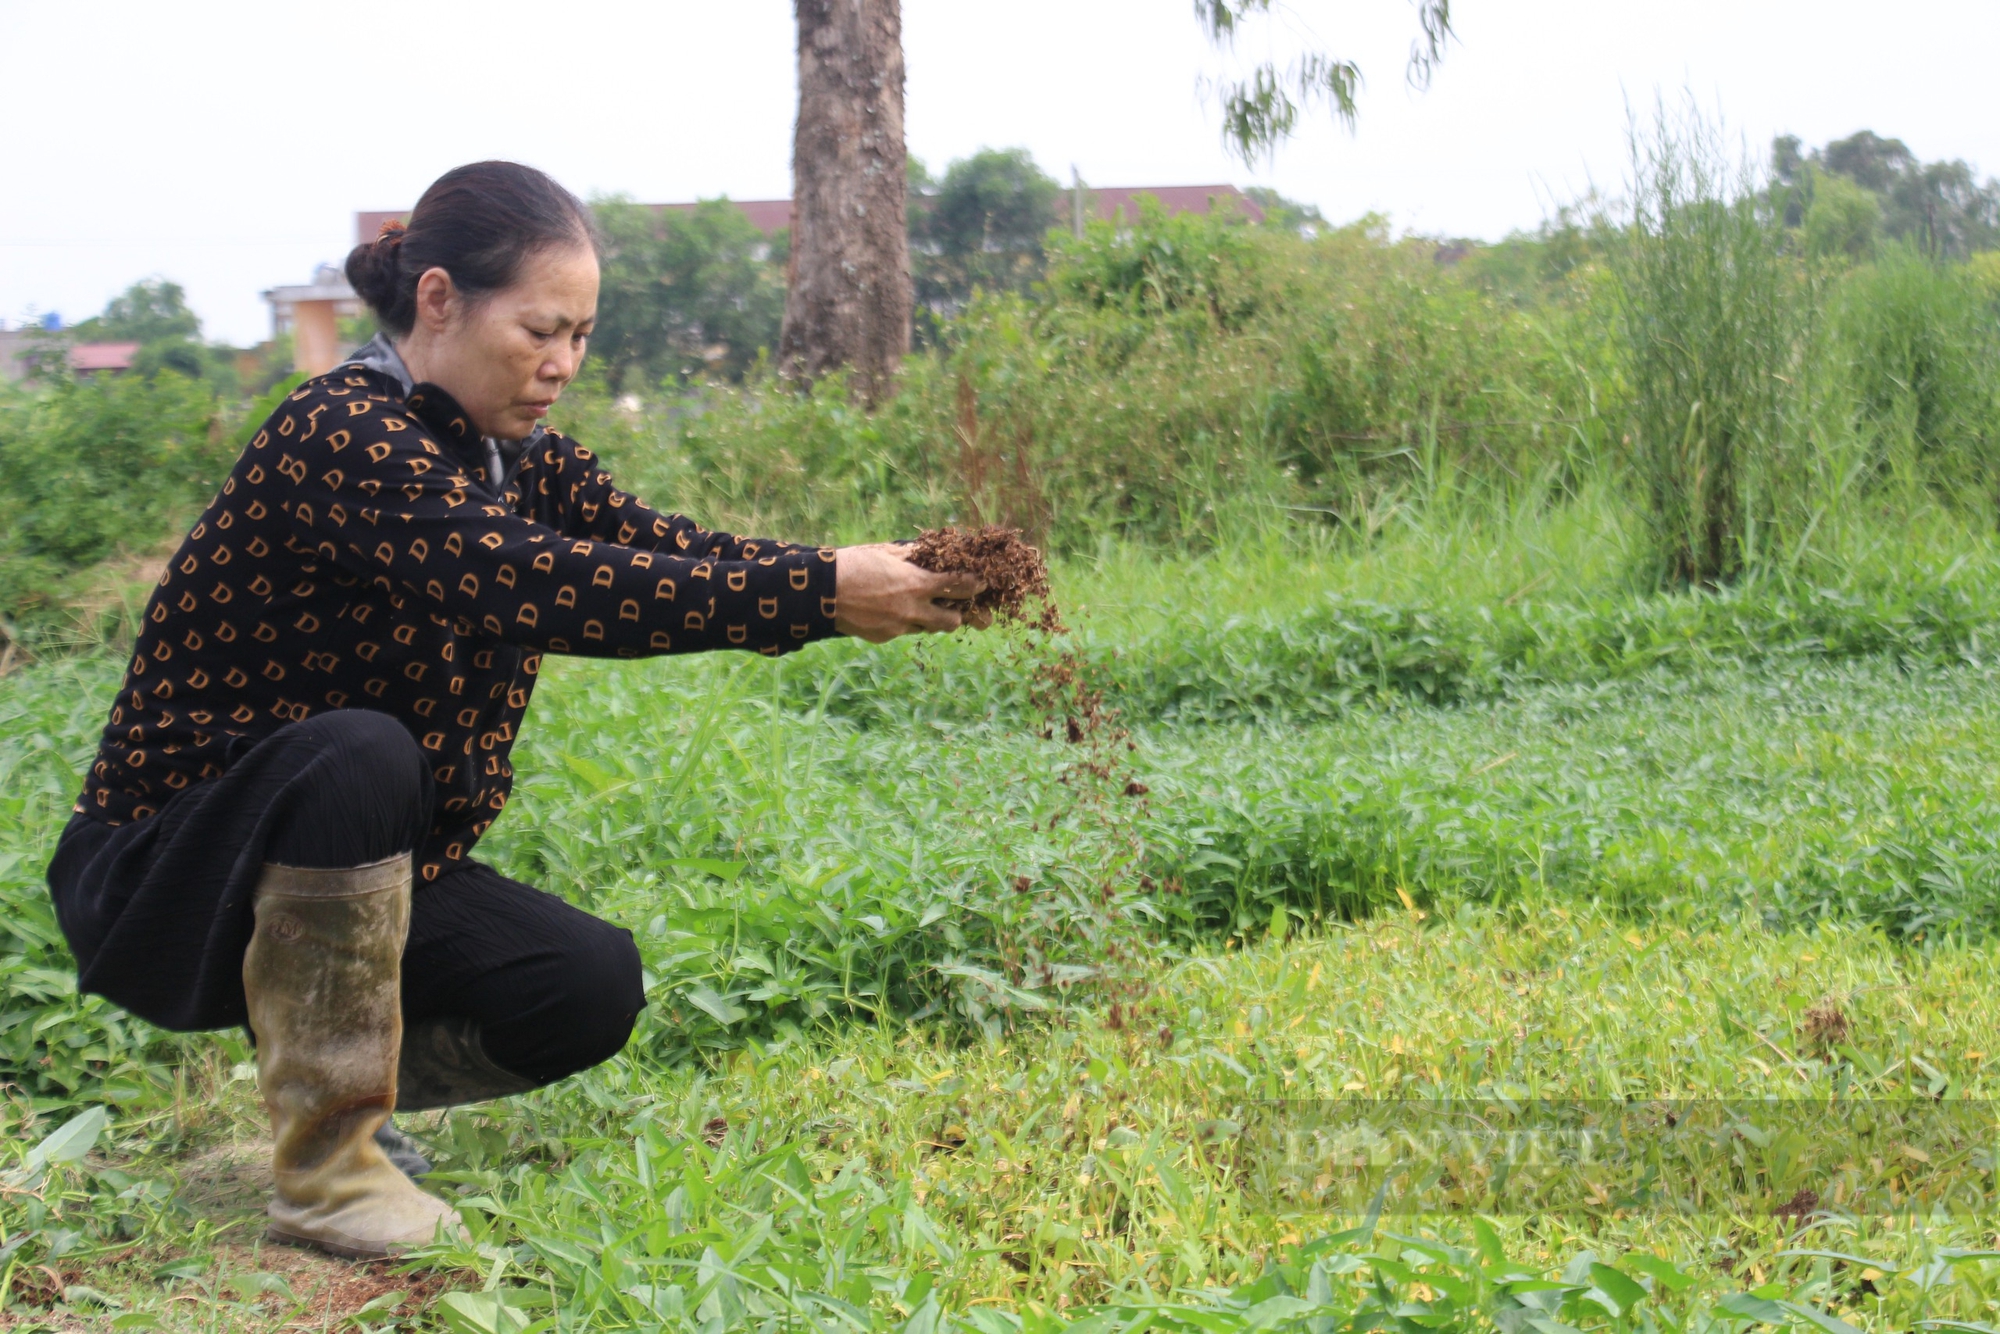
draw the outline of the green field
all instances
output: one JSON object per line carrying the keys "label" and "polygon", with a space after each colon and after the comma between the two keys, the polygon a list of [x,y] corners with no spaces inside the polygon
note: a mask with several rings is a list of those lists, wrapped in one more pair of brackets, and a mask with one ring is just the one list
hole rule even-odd
{"label": "green field", "polygon": [[[1029,284],[930,314],[894,401],[864,414],[834,382],[800,394],[743,345],[713,370],[586,371],[555,415],[635,492],[730,530],[845,543],[986,520],[1018,524],[1051,553],[1069,638],[1040,647],[1004,633],[638,663],[551,662],[516,754],[515,799],[480,854],[636,933],[650,1001],[621,1057],[537,1094],[414,1121],[474,1233],[472,1244],[366,1268],[260,1246],[264,1130],[241,1037],[164,1035],[78,995],[40,876],[87,765],[156,563],[211,494],[264,406],[221,378],[135,372],[0,388],[0,1327],[95,1328],[986,1334],[1392,1330],[2000,1330],[1993,1093],[2000,830],[2000,252],[1947,253],[1904,232],[1850,228],[1858,186],[1740,179],[1712,133],[1665,115],[1637,139],[1630,191],[1491,246],[1393,234],[1381,217],[1319,230],[1183,215],[1050,235]],[[1067,653],[1118,716],[1080,739],[1034,685],[1051,652]]]}
{"label": "green field", "polygon": [[[1631,1167],[1560,1175],[1551,1196],[1398,1204],[1364,1233],[1365,1202],[1269,1189],[1272,1118],[1404,1100],[1965,1099],[1974,1132],[1996,1047],[1993,954],[2000,673],[1981,637],[1984,568],[1972,560],[1890,592],[1757,586],[1720,597],[1595,593],[1554,527],[1537,543],[1463,536],[1458,600],[1425,600],[1434,542],[1360,552],[1323,544],[1168,562],[1144,553],[1064,566],[1062,598],[1133,739],[1108,782],[1077,769],[1080,748],[1042,737],[1020,685],[1023,646],[1000,637],[817,649],[779,664],[732,658],[559,666],[546,677],[521,751],[518,800],[484,847],[496,863],[634,929],[648,962],[651,1004],[623,1057],[540,1094],[418,1121],[476,1232],[476,1244],[362,1286],[255,1246],[258,1117],[240,1039],[161,1036],[73,993],[38,876],[88,753],[117,661],[93,656],[29,668],[0,684],[0,869],[9,907],[0,1044],[18,1078],[5,1116],[18,1157],[2,1217],[17,1295],[63,1277],[71,1311],[175,1328],[336,1321],[388,1291],[362,1324],[442,1320],[458,1329],[868,1327],[1013,1329],[1092,1319],[1248,1330],[1277,1322],[1640,1329],[1762,1319],[1905,1329],[1915,1319],[1993,1320],[1991,1141],[1887,1139],[1816,1158],[1766,1146],[1689,1190],[1660,1192]],[[27,1149],[87,1106],[110,1114],[88,1157],[35,1165]],[[1876,1193],[1843,1203],[1832,1183],[1859,1170]],[[1780,1211],[1803,1188],[1824,1197],[1811,1216]],[[1481,581],[1540,587],[1511,601]]]}

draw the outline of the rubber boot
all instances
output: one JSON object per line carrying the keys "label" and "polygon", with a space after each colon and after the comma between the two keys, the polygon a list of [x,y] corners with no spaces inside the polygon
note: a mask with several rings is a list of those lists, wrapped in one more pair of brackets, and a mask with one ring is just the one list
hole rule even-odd
{"label": "rubber boot", "polygon": [[399,1061],[397,1110],[424,1110],[475,1103],[524,1092],[538,1086],[537,1081],[516,1074],[496,1064],[486,1053],[478,1024],[471,1019],[450,1017],[419,1022],[406,1033]]}
{"label": "rubber boot", "polygon": [[392,1165],[373,1137],[394,1109],[400,1037],[400,964],[409,921],[411,859],[406,855],[362,867],[324,870],[266,864],[254,898],[255,932],[242,966],[251,1027],[256,1037],[259,1083],[272,1121],[275,1191],[269,1210],[271,1238],[356,1258],[378,1258],[433,1241],[441,1225],[454,1234],[462,1227],[454,1210],[423,1191]]}
{"label": "rubber boot", "polygon": [[421,1178],[433,1170],[433,1165],[413,1138],[403,1133],[390,1119],[377,1129],[373,1138],[393,1166],[412,1179]]}

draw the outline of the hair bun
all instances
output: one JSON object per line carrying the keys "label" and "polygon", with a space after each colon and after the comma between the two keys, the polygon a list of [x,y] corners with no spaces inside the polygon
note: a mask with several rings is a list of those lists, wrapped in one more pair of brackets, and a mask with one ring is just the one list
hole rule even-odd
{"label": "hair bun", "polygon": [[379,313],[387,313],[397,306],[401,288],[399,255],[406,230],[399,221],[383,225],[374,240],[355,246],[348,256],[344,269],[350,285],[364,302]]}
{"label": "hair bun", "polygon": [[416,288],[423,275],[437,268],[446,272],[459,295],[474,302],[517,281],[524,258],[544,248],[561,245],[595,246],[595,234],[587,207],[541,171],[514,163],[493,161],[468,164],[445,173],[425,191],[406,221],[392,216],[381,223],[376,236],[354,247],[346,260],[346,272],[353,289],[375,313],[382,328],[393,335],[408,334],[416,318]]}

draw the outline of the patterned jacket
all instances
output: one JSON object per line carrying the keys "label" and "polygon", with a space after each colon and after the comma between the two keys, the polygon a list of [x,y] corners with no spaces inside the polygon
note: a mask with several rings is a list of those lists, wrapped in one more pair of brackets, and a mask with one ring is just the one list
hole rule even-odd
{"label": "patterned jacket", "polygon": [[659,513],[615,487],[587,449],[553,431],[539,433],[496,485],[468,417],[445,392],[351,362],[305,384],[273,412],[179,548],[145,607],[143,630],[76,810],[113,825],[155,814],[174,794],[221,772],[251,744],[282,726],[330,709],[371,708],[402,720],[432,765],[437,822],[417,861],[426,881],[466,854],[507,802],[513,773],[508,759],[545,652],[625,657],[737,647],[774,655],[834,634],[834,552],[704,530],[683,516]]}

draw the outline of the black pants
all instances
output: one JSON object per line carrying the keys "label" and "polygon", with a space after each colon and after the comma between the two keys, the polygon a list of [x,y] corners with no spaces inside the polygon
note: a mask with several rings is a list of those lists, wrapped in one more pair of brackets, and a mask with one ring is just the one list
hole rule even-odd
{"label": "black pants", "polygon": [[[66,827],[48,873],[58,917],[79,967],[79,985],[164,1028],[188,1031],[244,1025],[247,1015],[240,971],[253,926],[253,894],[264,862],[325,869],[361,865],[413,851],[431,827],[432,784],[420,750],[402,724],[382,714],[350,709],[288,725],[248,749],[222,776],[189,787],[150,818],[113,828],[80,814]],[[644,999],[639,956],[630,933],[472,861],[415,888],[402,973],[404,1022],[467,1017],[479,1024],[487,1056],[509,1071],[542,1084],[606,1060],[623,1046]]]}

